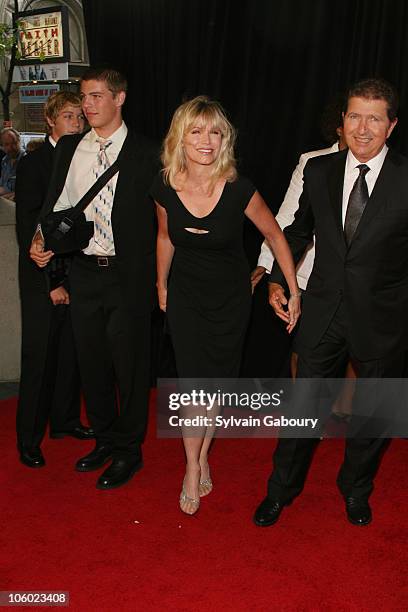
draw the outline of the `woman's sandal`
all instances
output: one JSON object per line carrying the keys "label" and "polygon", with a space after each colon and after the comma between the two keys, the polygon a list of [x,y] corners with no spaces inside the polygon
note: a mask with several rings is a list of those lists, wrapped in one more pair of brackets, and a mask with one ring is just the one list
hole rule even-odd
{"label": "woman's sandal", "polygon": [[204,480],[200,480],[199,485],[199,497],[203,497],[207,495],[211,492],[213,488],[213,484],[210,476],[208,478]]}
{"label": "woman's sandal", "polygon": [[[189,515],[193,515],[194,514],[198,511],[200,505],[200,501],[198,498],[198,500],[188,496],[183,485],[182,492],[181,492],[179,501],[180,509],[185,513]],[[188,503],[192,505],[194,509],[190,512],[186,510],[182,507],[182,505]]]}

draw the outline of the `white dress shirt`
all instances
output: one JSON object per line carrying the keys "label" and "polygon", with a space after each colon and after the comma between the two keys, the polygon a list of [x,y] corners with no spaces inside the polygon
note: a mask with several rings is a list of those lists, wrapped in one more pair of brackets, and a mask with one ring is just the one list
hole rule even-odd
{"label": "white dress shirt", "polygon": [[[73,156],[62,192],[54,207],[54,212],[67,209],[75,206],[95,182],[93,170],[100,147],[97,141],[98,136],[93,128],[91,131],[86,134],[80,142]],[[106,150],[106,154],[109,161],[110,165],[115,162],[126,138],[128,130],[124,122],[121,125],[108,139],[113,142]],[[88,245],[83,251],[86,255],[111,256],[115,255],[114,245],[107,251],[102,248],[92,237]],[[94,207],[92,201],[84,211],[87,221],[94,221]],[[113,193],[114,198],[118,176],[117,172],[112,179]]]}
{"label": "white dress shirt", "polygon": [[[304,168],[308,160],[314,157],[330,154],[339,151],[339,145],[337,141],[331,147],[302,154],[294,171],[283,202],[276,217],[276,220],[282,230],[293,222],[295,213],[299,207],[299,199],[303,189],[303,176]],[[305,290],[307,285],[308,280],[314,264],[315,250],[313,240],[308,247],[297,266],[297,279],[300,289]],[[268,244],[265,239],[262,245],[260,254],[257,265],[265,268],[270,273],[274,260],[274,256]]]}
{"label": "white dress shirt", "polygon": [[[344,178],[342,208],[342,224],[344,229],[345,220],[350,194],[356,180],[359,175],[358,165],[363,163],[357,160],[350,150],[349,150],[347,155]],[[370,196],[374,187],[388,151],[387,145],[384,145],[379,154],[378,154],[367,162],[363,162],[371,169],[365,175],[369,196]]]}

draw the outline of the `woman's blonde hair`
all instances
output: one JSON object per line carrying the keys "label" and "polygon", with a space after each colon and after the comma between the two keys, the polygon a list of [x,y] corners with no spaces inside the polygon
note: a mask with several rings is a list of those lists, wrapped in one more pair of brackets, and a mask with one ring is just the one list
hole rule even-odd
{"label": "woman's blonde hair", "polygon": [[168,132],[164,140],[161,158],[163,165],[163,175],[166,183],[177,189],[175,178],[177,174],[183,172],[187,166],[183,146],[183,139],[185,135],[192,127],[198,119],[202,119],[213,127],[220,130],[222,137],[220,152],[212,167],[211,178],[212,189],[219,178],[224,177],[227,181],[232,182],[236,179],[237,173],[234,152],[234,146],[236,138],[236,131],[227,118],[224,110],[220,104],[206,96],[201,95],[180,105],[175,112]]}

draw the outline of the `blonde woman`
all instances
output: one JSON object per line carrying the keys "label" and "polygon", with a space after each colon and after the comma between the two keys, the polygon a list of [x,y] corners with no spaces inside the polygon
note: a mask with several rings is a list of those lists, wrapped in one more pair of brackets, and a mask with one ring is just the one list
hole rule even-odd
{"label": "blonde woman", "polygon": [[[169,131],[164,141],[162,156],[163,170],[152,185],[151,194],[156,202],[159,227],[157,245],[157,285],[160,308],[167,313],[175,354],[179,378],[233,378],[238,376],[243,342],[250,312],[251,298],[250,272],[243,246],[243,226],[245,215],[252,221],[268,241],[285,275],[290,291],[288,310],[285,316],[288,332],[292,332],[300,313],[300,300],[293,262],[288,245],[269,208],[249,180],[237,174],[234,155],[235,131],[219,103],[204,96],[199,96],[179,106],[174,114]],[[180,501],[181,511],[193,515],[198,509],[201,498],[212,491],[208,457],[212,432],[203,432],[203,437],[183,437],[187,463]]]}

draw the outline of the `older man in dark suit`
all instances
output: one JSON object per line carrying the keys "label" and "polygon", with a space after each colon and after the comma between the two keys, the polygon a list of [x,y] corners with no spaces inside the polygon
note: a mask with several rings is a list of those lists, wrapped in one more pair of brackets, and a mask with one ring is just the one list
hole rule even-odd
{"label": "older man in dark suit", "polygon": [[[408,160],[389,149],[386,143],[397,122],[397,95],[392,86],[379,79],[366,79],[350,89],[344,116],[344,134],[349,150],[310,160],[305,167],[303,190],[294,222],[284,230],[295,259],[299,260],[315,231],[316,241],[316,258],[303,303],[303,313],[296,343],[299,359],[297,377],[302,378],[334,378],[343,376],[347,360],[351,358],[359,378],[403,377],[408,339],[407,309],[408,302]],[[269,526],[277,521],[284,506],[290,503],[302,490],[315,445],[314,439],[285,439],[281,438],[274,455],[274,469],[269,479],[267,496],[257,509],[253,520],[259,526]],[[338,476],[338,486],[345,500],[347,517],[354,525],[367,525],[373,516],[368,501],[384,445],[384,439],[354,437],[347,440],[344,462]],[[270,297],[277,315],[287,321],[281,271],[275,265],[270,277]]]}
{"label": "older man in dark suit", "polygon": [[[150,315],[153,301],[155,272],[155,226],[153,205],[147,194],[158,164],[158,156],[155,146],[143,137],[131,134],[122,119],[122,108],[126,95],[127,82],[118,71],[107,68],[90,69],[81,78],[82,109],[92,129],[86,135],[63,139],[57,149],[57,162],[42,215],[74,206],[109,165],[120,156],[120,171],[105,186],[86,209],[87,220],[94,222],[94,233],[87,247],[75,257],[70,275],[73,324],[88,415],[97,437],[96,448],[76,463],[77,471],[96,470],[112,459],[111,464],[97,480],[97,488],[108,489],[125,484],[142,466],[141,445],[145,434],[149,392],[150,346]],[[43,252],[42,236],[36,235],[31,248],[31,256],[40,266],[45,264],[53,254],[49,251]]]}
{"label": "older man in dark suit", "polygon": [[93,432],[80,424],[80,382],[70,314],[67,272],[70,264],[70,257],[55,257],[45,271],[38,268],[29,257],[28,251],[36,226],[38,217],[49,187],[56,144],[63,135],[81,133],[84,128],[84,120],[79,95],[66,91],[53,94],[48,100],[44,109],[48,132],[48,136],[42,146],[21,159],[17,171],[16,194],[16,228],[20,248],[19,261],[19,277],[22,319],[22,354],[19,399],[17,413],[17,435],[21,461],[28,467],[42,467],[45,463],[40,447],[49,419],[51,437],[61,438],[67,435],[82,439],[93,438]]}

